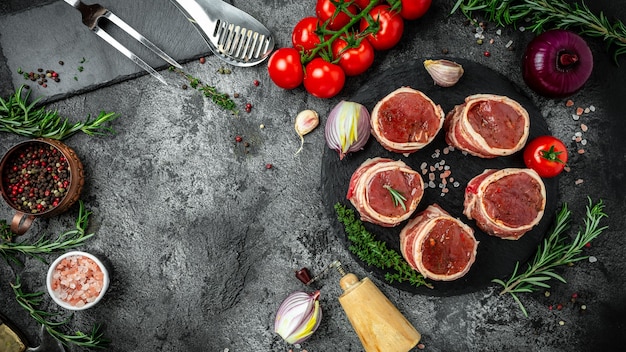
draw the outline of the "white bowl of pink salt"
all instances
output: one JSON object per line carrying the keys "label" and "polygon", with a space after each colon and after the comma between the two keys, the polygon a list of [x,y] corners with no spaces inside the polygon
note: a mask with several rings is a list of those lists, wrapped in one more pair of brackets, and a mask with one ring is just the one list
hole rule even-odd
{"label": "white bowl of pink salt", "polygon": [[91,254],[79,251],[72,251],[62,255],[53,262],[48,271],[47,280],[47,288],[50,295],[57,304],[64,308],[71,310],[81,310],[89,308],[96,304],[104,296],[109,284],[109,276],[106,269],[100,260]]}

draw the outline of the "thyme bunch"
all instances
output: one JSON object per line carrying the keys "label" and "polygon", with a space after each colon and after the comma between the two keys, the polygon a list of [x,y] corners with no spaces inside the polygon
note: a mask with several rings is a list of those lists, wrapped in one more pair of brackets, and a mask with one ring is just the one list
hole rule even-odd
{"label": "thyme bunch", "polygon": [[19,276],[17,276],[15,282],[10,284],[13,290],[17,301],[26,311],[28,311],[31,317],[44,326],[48,333],[63,344],[67,346],[71,344],[86,348],[104,348],[109,344],[109,340],[105,338],[101,330],[101,326],[97,324],[93,326],[91,331],[87,334],[77,330],[73,335],[65,333],[58,329],[67,324],[69,317],[60,321],[53,321],[50,319],[59,316],[59,313],[50,312],[41,310],[38,307],[42,301],[42,297],[45,293],[40,291],[32,293],[23,292]]}
{"label": "thyme bunch", "polygon": [[372,234],[366,230],[361,221],[356,218],[354,211],[337,202],[334,206],[338,219],[344,226],[347,236],[351,243],[349,250],[368,265],[382,269],[395,271],[385,273],[385,280],[390,283],[397,282],[407,282],[415,287],[424,286],[432,288],[432,285],[426,282],[424,277],[418,272],[409,266],[402,256],[392,249],[388,249],[385,242],[376,240]]}
{"label": "thyme bunch", "polygon": [[94,236],[94,233],[88,234],[86,232],[89,221],[89,217],[92,213],[86,209],[82,201],[79,201],[79,213],[75,225],[75,229],[64,232],[52,240],[48,239],[43,235],[37,239],[34,243],[29,243],[25,240],[18,242],[9,242],[14,235],[11,231],[5,220],[0,220],[0,237],[6,241],[0,242],[0,255],[8,262],[12,262],[22,266],[23,264],[15,255],[19,253],[36,258],[45,263],[45,261],[40,255],[75,248],[81,245],[88,239]]}
{"label": "thyme bunch", "polygon": [[218,91],[216,87],[208,85],[202,82],[197,78],[173,66],[169,66],[169,70],[177,73],[184,77],[188,81],[190,86],[195,89],[199,91],[206,97],[212,100],[216,105],[225,110],[230,111],[235,115],[239,114],[236,104],[230,97],[227,93],[223,93]]}
{"label": "thyme bunch", "polygon": [[516,263],[515,269],[508,280],[495,279],[491,281],[504,287],[499,295],[510,294],[520,307],[525,316],[529,316],[517,294],[534,292],[539,289],[550,288],[548,280],[555,279],[566,284],[565,279],[554,270],[558,267],[574,263],[589,258],[581,253],[583,248],[605,230],[607,226],[600,227],[600,221],[607,216],[603,211],[604,206],[601,200],[594,205],[590,198],[586,210],[586,216],[584,220],[584,228],[580,229],[572,241],[564,232],[569,228],[570,213],[565,203],[557,215],[554,227],[539,247],[532,261],[524,272],[520,272],[520,262]]}
{"label": "thyme bunch", "polygon": [[547,29],[554,28],[568,29],[577,31],[581,34],[591,37],[600,38],[606,42],[608,48],[614,48],[613,58],[616,62],[620,55],[626,54],[626,25],[619,20],[611,21],[602,11],[598,14],[593,13],[583,1],[579,3],[560,0],[457,0],[451,12],[461,11],[470,21],[474,12],[480,11],[486,15],[486,19],[501,26],[512,25],[518,25],[520,21],[530,20],[525,27],[536,33],[541,33]]}
{"label": "thyme bunch", "polygon": [[92,136],[97,135],[103,135],[116,132],[105,124],[119,117],[119,114],[110,112],[101,111],[97,117],[92,119],[90,114],[84,121],[72,123],[66,118],[61,117],[57,111],[53,110],[49,110],[44,107],[37,107],[39,98],[29,103],[30,90],[23,94],[25,86],[21,85],[7,100],[0,98],[0,132],[8,132],[17,134],[23,136],[36,138],[40,137],[44,137],[52,139],[63,140],[79,132]]}

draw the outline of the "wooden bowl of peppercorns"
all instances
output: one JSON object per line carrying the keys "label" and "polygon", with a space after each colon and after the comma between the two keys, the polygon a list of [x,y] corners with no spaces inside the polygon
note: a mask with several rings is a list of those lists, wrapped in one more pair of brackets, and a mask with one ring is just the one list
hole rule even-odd
{"label": "wooden bowl of peppercorns", "polygon": [[17,235],[21,235],[27,231],[36,217],[50,217],[58,215],[66,211],[78,200],[84,184],[83,164],[72,149],[60,141],[46,138],[39,138],[22,142],[14,146],[5,154],[0,163],[0,189],[2,196],[9,206],[16,211],[11,224],[11,232]]}

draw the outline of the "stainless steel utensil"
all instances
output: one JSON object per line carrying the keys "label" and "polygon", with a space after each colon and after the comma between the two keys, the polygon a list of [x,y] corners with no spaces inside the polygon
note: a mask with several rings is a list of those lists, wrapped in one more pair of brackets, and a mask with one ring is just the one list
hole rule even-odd
{"label": "stainless steel utensil", "polygon": [[247,13],[221,0],[170,0],[187,18],[195,27],[203,37],[212,52],[221,59],[232,65],[246,67],[258,64],[265,60],[274,48],[274,40],[270,32],[263,24]]}
{"label": "stainless steel utensil", "polygon": [[101,28],[99,26],[99,21],[104,18],[116,25],[124,31],[170,64],[181,69],[183,67],[155,45],[109,10],[98,4],[87,5],[78,0],[63,0],[81,12],[82,21],[86,26],[116,49],[160,81],[167,85],[167,83],[163,77],[144,61],[111,36]]}

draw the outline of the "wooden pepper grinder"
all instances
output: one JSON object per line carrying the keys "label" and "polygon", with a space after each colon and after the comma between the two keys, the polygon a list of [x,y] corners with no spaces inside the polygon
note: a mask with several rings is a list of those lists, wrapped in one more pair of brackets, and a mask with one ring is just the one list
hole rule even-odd
{"label": "wooden pepper grinder", "polygon": [[358,336],[366,352],[406,352],[418,344],[421,335],[367,276],[360,281],[355,274],[345,272],[339,263],[336,267],[341,274],[340,287],[344,290],[343,294],[339,297],[339,301]]}

